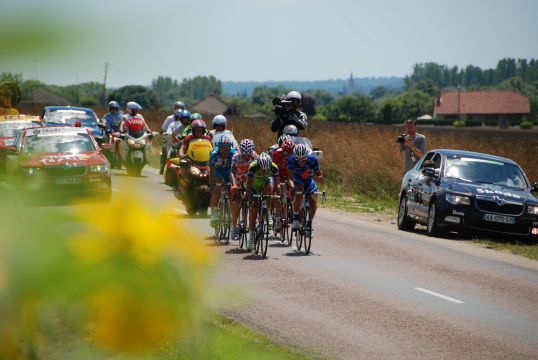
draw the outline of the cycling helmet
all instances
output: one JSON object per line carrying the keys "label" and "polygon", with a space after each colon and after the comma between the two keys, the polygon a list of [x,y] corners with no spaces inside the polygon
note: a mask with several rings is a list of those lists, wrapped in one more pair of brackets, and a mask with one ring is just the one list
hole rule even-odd
{"label": "cycling helmet", "polygon": [[309,154],[309,152],[307,148],[304,144],[300,144],[296,145],[293,151],[294,154],[297,159],[301,160],[307,158],[307,157]]}
{"label": "cycling helmet", "polygon": [[269,154],[268,154],[264,152],[260,154],[257,160],[257,164],[259,165],[262,170],[266,171],[270,170],[272,164],[272,160]]}
{"label": "cycling helmet", "polygon": [[175,117],[179,117],[181,113],[184,110],[179,109],[175,109],[173,110],[173,114]]}
{"label": "cycling helmet", "polygon": [[217,145],[219,148],[224,147],[231,148],[233,145],[233,143],[229,137],[225,135],[222,135]]}
{"label": "cycling helmet", "polygon": [[192,122],[191,126],[193,130],[196,129],[201,129],[205,130],[206,128],[206,124],[203,120],[199,119],[197,119]]}
{"label": "cycling helmet", "polygon": [[191,115],[191,113],[187,110],[181,110],[179,113],[179,115],[180,119],[185,118],[190,119]]}
{"label": "cycling helmet", "polygon": [[142,108],[138,103],[133,101],[129,101],[128,103],[127,101],[126,107],[129,111],[134,110],[141,110]]}
{"label": "cycling helmet", "polygon": [[212,123],[213,127],[221,125],[224,125],[226,128],[227,121],[226,117],[222,115],[217,115],[213,118]]}
{"label": "cycling helmet", "polygon": [[301,98],[302,100],[301,94],[297,91],[291,91],[286,95],[286,99],[291,101],[291,100],[295,99],[299,101],[299,105],[301,102]]}
{"label": "cycling helmet", "polygon": [[253,153],[254,149],[254,144],[253,140],[249,139],[242,139],[239,146],[240,152],[241,154],[250,155]]}
{"label": "cycling helmet", "polygon": [[119,103],[116,101],[110,101],[108,105],[109,110],[114,108],[118,110],[120,109]]}
{"label": "cycling helmet", "polygon": [[278,139],[278,146],[280,147],[282,144],[284,140],[292,140],[292,137],[291,136],[287,134],[285,134],[281,135]]}
{"label": "cycling helmet", "polygon": [[201,114],[197,113],[192,113],[190,116],[190,120],[192,121],[200,119],[203,119],[203,116]]}
{"label": "cycling helmet", "polygon": [[293,151],[295,147],[295,143],[291,140],[287,139],[282,142],[281,147],[286,154],[291,154]]}
{"label": "cycling helmet", "polygon": [[174,103],[174,110],[178,109],[183,110],[186,108],[185,104],[183,102],[179,101],[178,101]]}
{"label": "cycling helmet", "polygon": [[298,130],[296,126],[294,125],[288,124],[290,125],[286,125],[283,130],[283,134],[286,134],[292,136],[297,136],[298,134]]}

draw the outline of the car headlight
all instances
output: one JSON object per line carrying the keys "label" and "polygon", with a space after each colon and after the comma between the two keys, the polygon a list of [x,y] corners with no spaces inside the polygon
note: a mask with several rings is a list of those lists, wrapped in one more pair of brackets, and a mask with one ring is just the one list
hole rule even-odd
{"label": "car headlight", "polygon": [[197,167],[193,166],[192,165],[190,170],[192,175],[195,176],[199,176],[201,172]]}
{"label": "car headlight", "polygon": [[90,166],[90,172],[93,173],[106,173],[109,171],[109,167],[108,163],[103,163],[105,164],[102,164]]}
{"label": "car headlight", "polygon": [[446,200],[450,203],[454,205],[460,205],[458,204],[466,205],[470,205],[470,199],[468,196],[452,194],[451,193],[447,193],[446,196]]}
{"label": "car headlight", "polygon": [[528,208],[528,213],[532,215],[538,215],[538,206],[536,205],[529,205]]}
{"label": "car headlight", "polygon": [[38,174],[40,169],[36,167],[26,167],[22,168],[23,173],[27,175],[33,175]]}

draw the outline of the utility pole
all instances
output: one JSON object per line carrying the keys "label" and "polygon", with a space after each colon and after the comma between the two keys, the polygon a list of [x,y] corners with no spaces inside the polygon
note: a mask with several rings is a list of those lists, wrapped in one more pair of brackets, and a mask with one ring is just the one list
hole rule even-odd
{"label": "utility pole", "polygon": [[106,85],[107,81],[108,69],[108,62],[106,62],[105,65],[104,75],[103,88],[103,97],[104,95],[103,102],[103,106],[106,107],[107,95]]}

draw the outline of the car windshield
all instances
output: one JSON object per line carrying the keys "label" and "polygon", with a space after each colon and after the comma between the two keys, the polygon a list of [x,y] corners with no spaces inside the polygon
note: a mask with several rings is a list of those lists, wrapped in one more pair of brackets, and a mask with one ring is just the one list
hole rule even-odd
{"label": "car windshield", "polygon": [[24,150],[25,153],[52,153],[63,152],[78,153],[82,152],[93,151],[96,149],[92,140],[91,139],[89,134],[77,133],[71,134],[59,134],[35,135],[27,136],[26,138]]}
{"label": "car windshield", "polygon": [[0,137],[14,137],[22,130],[26,128],[33,127],[33,124],[30,122],[23,121],[25,122],[2,123],[0,121]]}
{"label": "car windshield", "polygon": [[471,182],[491,184],[521,189],[527,189],[528,185],[525,177],[519,166],[512,164],[500,161],[468,157],[450,156],[447,158],[446,173],[446,177],[451,177],[460,179]]}
{"label": "car windshield", "polygon": [[97,118],[93,112],[88,112],[80,110],[57,110],[47,114],[46,119],[47,124],[60,124],[75,125],[76,121],[80,121],[82,127],[86,127],[97,128]]}

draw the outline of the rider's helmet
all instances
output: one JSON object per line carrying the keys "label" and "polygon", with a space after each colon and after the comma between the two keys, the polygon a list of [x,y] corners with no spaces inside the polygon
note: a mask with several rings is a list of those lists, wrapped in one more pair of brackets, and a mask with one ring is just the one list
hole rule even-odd
{"label": "rider's helmet", "polygon": [[290,155],[293,151],[295,147],[295,143],[291,140],[289,139],[287,139],[282,142],[281,147],[283,150],[285,154]]}
{"label": "rider's helmet", "polygon": [[246,155],[252,155],[252,154],[254,150],[254,144],[253,140],[249,139],[242,139],[239,146],[240,153]]}
{"label": "rider's helmet", "polygon": [[227,123],[227,120],[225,116],[221,115],[217,115],[213,118],[212,122],[212,126],[215,127],[220,125],[226,127]]}
{"label": "rider's helmet", "polygon": [[200,129],[205,130],[206,128],[206,124],[203,120],[199,119],[197,119],[192,122],[191,126],[193,130],[196,129]]}
{"label": "rider's helmet", "polygon": [[174,105],[173,109],[175,110],[180,109],[180,110],[184,110],[186,107],[184,103],[180,101],[178,101],[174,103]]}
{"label": "rider's helmet", "polygon": [[297,91],[291,91],[286,95],[286,99],[290,101],[295,100],[297,100],[298,104],[296,105],[300,105],[301,103],[302,98],[301,94]]}
{"label": "rider's helmet", "polygon": [[181,109],[174,109],[173,112],[174,117],[177,121],[178,120],[180,119],[180,115],[183,110]]}
{"label": "rider's helmet", "polygon": [[133,101],[129,101],[128,103],[127,101],[126,107],[129,113],[132,113],[133,110],[141,110],[142,108],[138,103]]}
{"label": "rider's helmet", "polygon": [[257,164],[259,165],[262,170],[266,171],[270,170],[272,164],[272,160],[270,155],[264,152],[260,154],[257,160]]}
{"label": "rider's helmet", "polygon": [[303,144],[297,144],[294,148],[293,152],[297,160],[298,159],[299,160],[306,159],[309,154],[309,151],[307,147]]}
{"label": "rider's helmet", "polygon": [[278,146],[281,147],[281,146],[283,142],[283,141],[288,140],[292,140],[292,137],[291,136],[287,134],[285,134],[281,135],[278,139]]}
{"label": "rider's helmet", "polygon": [[295,125],[289,124],[290,125],[286,125],[283,130],[283,134],[286,134],[292,136],[297,136],[299,131]]}
{"label": "rider's helmet", "polygon": [[180,119],[185,119],[185,118],[190,120],[191,114],[188,110],[180,110],[179,115],[178,115]]}
{"label": "rider's helmet", "polygon": [[226,147],[227,148],[231,148],[233,145],[233,143],[229,137],[225,135],[222,135],[217,145],[220,148]]}
{"label": "rider's helmet", "polygon": [[110,110],[114,109],[119,110],[120,108],[119,103],[116,101],[110,101],[108,105],[108,109]]}
{"label": "rider's helmet", "polygon": [[190,116],[190,118],[191,122],[195,120],[201,119],[199,120],[203,119],[203,116],[201,114],[197,113],[192,113]]}

